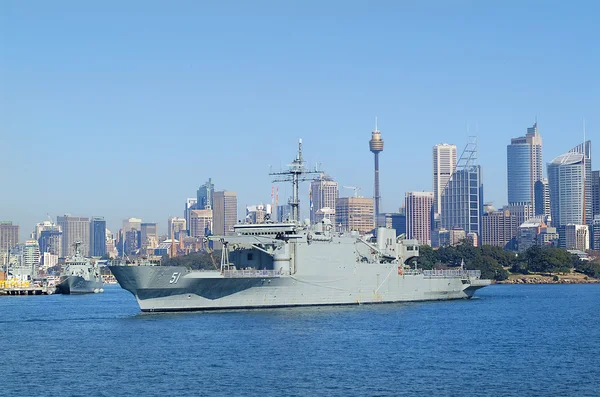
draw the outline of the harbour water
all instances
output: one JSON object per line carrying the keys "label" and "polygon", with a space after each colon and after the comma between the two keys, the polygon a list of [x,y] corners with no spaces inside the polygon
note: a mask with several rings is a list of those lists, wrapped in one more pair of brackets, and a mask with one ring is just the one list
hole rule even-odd
{"label": "harbour water", "polygon": [[494,285],[479,291],[475,299],[442,302],[177,314],[141,314],[133,296],[114,285],[106,285],[104,294],[0,297],[0,395],[13,396],[37,395],[90,396],[152,395],[197,396],[201,395],[274,396],[395,396],[400,395],[431,396],[486,395],[511,396],[597,396],[600,388],[600,285]]}

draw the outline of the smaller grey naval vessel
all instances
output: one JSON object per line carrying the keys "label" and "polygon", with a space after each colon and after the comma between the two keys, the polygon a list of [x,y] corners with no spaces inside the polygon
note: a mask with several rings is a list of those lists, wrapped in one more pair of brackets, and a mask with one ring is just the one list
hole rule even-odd
{"label": "smaller grey naval vessel", "polygon": [[59,282],[57,286],[57,293],[68,294],[82,294],[103,292],[103,280],[100,274],[100,271],[96,264],[82,255],[80,249],[82,242],[78,241],[74,243],[75,247],[75,251],[74,255],[68,258],[65,263],[65,267],[60,276]]}
{"label": "smaller grey naval vessel", "polygon": [[302,154],[302,144],[300,140],[298,153],[289,170],[272,174],[276,182],[291,181],[293,185],[292,197],[289,203],[292,211],[290,219],[284,222],[266,222],[258,224],[237,224],[232,235],[209,237],[222,247],[221,268],[213,271],[192,270],[184,266],[114,265],[109,268],[121,286],[134,295],[142,311],[149,312],[243,309],[326,305],[345,305],[472,298],[475,291],[490,284],[490,280],[481,279],[480,271],[461,268],[446,270],[425,270],[417,268],[415,259],[419,254],[419,242],[396,235],[395,229],[377,228],[375,238],[364,237],[355,231],[337,231],[329,218],[314,224],[299,221],[299,182],[310,180],[308,176],[319,172],[305,169]]}

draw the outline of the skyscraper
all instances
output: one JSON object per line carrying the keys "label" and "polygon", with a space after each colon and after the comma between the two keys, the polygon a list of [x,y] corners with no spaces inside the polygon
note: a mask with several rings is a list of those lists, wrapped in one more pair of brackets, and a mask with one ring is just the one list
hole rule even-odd
{"label": "skyscraper", "polygon": [[28,269],[31,275],[33,276],[37,275],[38,270],[40,263],[40,252],[39,245],[38,241],[34,240],[27,240],[24,247],[23,252],[23,263],[24,267]]}
{"label": "skyscraper", "polygon": [[375,227],[380,226],[379,221],[380,223],[380,198],[379,175],[379,153],[383,151],[384,146],[384,142],[381,138],[381,134],[377,127],[377,118],[376,121],[375,129],[372,133],[372,137],[369,143],[370,150],[374,155],[374,218],[376,223]]}
{"label": "skyscraper", "polygon": [[481,167],[477,164],[477,139],[474,137],[469,137],[469,141],[462,154],[457,165],[457,169],[452,176],[444,189],[442,196],[442,202],[441,223],[443,228],[450,230],[456,227],[463,228],[468,236],[471,233],[476,233],[480,240],[481,232],[481,217],[483,213],[483,187],[481,173]]}
{"label": "skyscraper", "polygon": [[444,143],[433,146],[433,182],[434,204],[434,214],[441,215],[441,196],[444,188],[452,175],[455,171],[457,158],[456,151],[456,146]]}
{"label": "skyscraper", "polygon": [[550,216],[550,202],[548,182],[548,178],[543,178],[536,182],[534,186],[535,204],[535,215],[538,216],[542,215],[546,216]]}
{"label": "skyscraper", "polygon": [[329,209],[333,211],[324,211],[335,217],[335,209],[337,200],[339,197],[338,183],[334,181],[331,177],[325,174],[321,174],[310,183],[310,219],[311,223],[320,223],[324,216],[322,209]]}
{"label": "skyscraper", "polygon": [[71,216],[70,214],[66,214],[63,216],[58,216],[56,222],[61,229],[63,234],[62,237],[62,244],[60,256],[64,258],[73,255],[75,251],[74,243],[80,241],[84,244],[80,247],[81,253],[85,256],[89,256],[89,245],[90,221],[88,217]]}
{"label": "skyscraper", "polygon": [[0,251],[4,252],[13,247],[19,243],[19,225],[13,225],[11,221],[0,221]]}
{"label": "skyscraper", "polygon": [[207,182],[198,188],[197,193],[197,200],[196,209],[212,209],[214,204],[213,199],[214,201],[214,185],[210,177]]}
{"label": "skyscraper", "polygon": [[584,185],[585,173],[585,164],[584,155],[580,153],[570,152],[555,158],[548,166],[548,176],[550,201],[552,222],[554,226],[558,228],[570,224],[575,224],[579,225],[584,224],[585,213],[584,209],[585,199]]}
{"label": "skyscraper", "polygon": [[337,199],[335,221],[338,228],[345,232],[352,231],[357,231],[361,234],[370,233],[374,228],[375,224],[373,215],[374,213],[373,199],[361,197],[342,197]]}
{"label": "skyscraper", "polygon": [[600,171],[592,171],[592,216],[600,215]]}
{"label": "skyscraper", "polygon": [[515,138],[511,139],[511,144],[507,146],[507,171],[508,193],[508,205],[516,203],[528,203],[534,206],[535,202],[534,186],[537,181],[542,179],[543,174],[542,161],[542,138],[538,131],[537,121],[531,128],[527,128],[527,134],[523,137]]}
{"label": "skyscraper", "polygon": [[193,210],[198,209],[197,202],[197,198],[187,198],[186,201],[184,211],[184,217],[186,221],[186,225],[189,233],[190,217],[190,211]]}
{"label": "skyscraper", "polygon": [[422,244],[431,245],[431,225],[433,212],[434,196],[433,192],[407,192],[405,196],[406,220],[406,224],[407,238],[412,239],[417,239],[421,245]]}
{"label": "skyscraper", "polygon": [[90,222],[90,229],[89,252],[89,256],[103,257],[106,253],[106,222],[103,217],[93,217]]}
{"label": "skyscraper", "polygon": [[571,153],[578,153],[583,154],[584,181],[583,220],[581,224],[591,225],[593,221],[593,190],[592,185],[593,181],[591,153],[591,141],[588,140],[570,150]]}
{"label": "skyscraper", "polygon": [[227,191],[216,191],[214,194],[213,221],[213,229],[212,231],[214,235],[232,235],[234,232],[233,227],[237,222],[237,195],[235,192]]}

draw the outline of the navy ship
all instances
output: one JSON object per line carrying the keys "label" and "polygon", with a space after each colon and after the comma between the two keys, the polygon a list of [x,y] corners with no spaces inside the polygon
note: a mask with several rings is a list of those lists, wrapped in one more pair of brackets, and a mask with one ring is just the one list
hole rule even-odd
{"label": "navy ship", "polygon": [[103,292],[103,282],[98,266],[89,259],[83,256],[80,251],[81,241],[74,242],[75,248],[75,252],[73,256],[69,257],[66,261],[64,270],[61,274],[57,287],[57,293],[68,294],[82,294]]}
{"label": "navy ship", "polygon": [[418,242],[397,235],[395,229],[381,228],[376,229],[376,238],[365,238],[355,231],[345,232],[336,231],[329,218],[315,224],[299,221],[299,183],[309,178],[305,175],[315,173],[305,169],[300,142],[297,156],[287,171],[272,174],[277,181],[292,181],[293,195],[290,201],[292,213],[289,221],[254,224],[239,224],[234,227],[234,235],[209,238],[223,245],[220,269],[212,271],[193,270],[180,266],[109,266],[120,285],[134,295],[143,312],[157,312],[264,308],[302,306],[363,304],[458,299],[471,298],[478,289],[489,285],[491,281],[480,278],[481,272],[462,268],[451,270],[425,270],[417,268],[416,259],[419,254]]}

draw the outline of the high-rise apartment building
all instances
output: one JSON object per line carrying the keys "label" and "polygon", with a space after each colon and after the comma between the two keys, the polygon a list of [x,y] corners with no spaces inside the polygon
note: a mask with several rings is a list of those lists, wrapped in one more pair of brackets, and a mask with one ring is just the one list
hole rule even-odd
{"label": "high-rise apartment building", "polygon": [[434,195],[433,192],[407,192],[405,196],[406,222],[407,238],[418,240],[420,244],[431,245],[431,224],[433,216]]}
{"label": "high-rise apartment building", "polygon": [[95,257],[103,257],[106,253],[106,220],[102,217],[92,217],[90,224],[89,255]]}
{"label": "high-rise apartment building", "polygon": [[433,146],[433,182],[434,204],[434,214],[441,215],[441,196],[445,187],[456,169],[457,156],[456,153],[456,146],[444,143]]}
{"label": "high-rise apartment building", "polygon": [[481,235],[482,245],[487,245],[496,246],[504,248],[513,248],[512,245],[517,234],[518,224],[515,216],[511,214],[509,210],[504,210],[485,213],[482,217],[482,233]]}
{"label": "high-rise apartment building", "polygon": [[19,243],[19,234],[20,230],[18,225],[13,225],[11,221],[0,221],[0,251],[4,252],[13,247]]}
{"label": "high-rise apartment building", "polygon": [[70,214],[66,214],[63,216],[58,216],[56,222],[62,231],[62,238],[61,257],[65,258],[71,256],[75,253],[75,248],[74,243],[78,241],[83,243],[80,248],[81,252],[84,256],[89,256],[90,221],[88,217],[71,216]]}
{"label": "high-rise apartment building", "polygon": [[232,235],[234,232],[233,227],[237,222],[237,193],[229,191],[215,191],[213,198],[214,199],[213,206],[213,235]]}
{"label": "high-rise apartment building", "polygon": [[335,218],[335,209],[337,200],[339,196],[338,182],[334,181],[331,177],[325,174],[321,174],[310,183],[310,219],[311,223],[316,223],[321,222],[325,215],[323,214],[329,214]]}
{"label": "high-rise apartment building", "polygon": [[538,131],[537,122],[531,128],[527,128],[527,133],[525,136],[511,139],[511,144],[507,146],[507,170],[508,192],[508,205],[516,203],[528,203],[535,206],[535,202],[534,186],[537,181],[542,179],[543,174],[542,159],[542,138]]}
{"label": "high-rise apartment building", "polygon": [[214,204],[213,199],[214,201],[214,185],[210,177],[207,182],[198,188],[197,193],[197,198],[196,209],[212,209]]}
{"label": "high-rise apartment building", "polygon": [[555,158],[548,166],[548,177],[552,224],[557,228],[571,224],[581,225],[585,223],[585,212],[584,208],[585,204],[585,162],[584,155],[580,153],[570,152]]}
{"label": "high-rise apartment building", "polygon": [[190,237],[201,238],[209,235],[213,228],[213,210],[209,208],[208,209],[198,210],[192,210],[190,216]]}
{"label": "high-rise apartment building", "polygon": [[357,231],[361,234],[369,233],[375,228],[374,209],[374,201],[372,198],[356,197],[340,197],[337,201],[335,211],[336,211],[335,222],[338,228],[345,232],[350,231]]}
{"label": "high-rise apartment building", "polygon": [[535,216],[550,216],[550,198],[549,193],[548,178],[543,178],[536,182],[534,186],[535,206]]}

